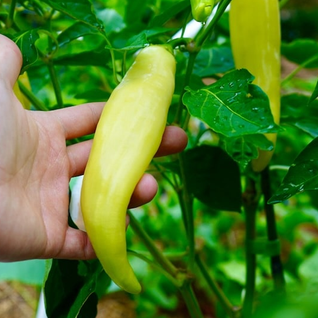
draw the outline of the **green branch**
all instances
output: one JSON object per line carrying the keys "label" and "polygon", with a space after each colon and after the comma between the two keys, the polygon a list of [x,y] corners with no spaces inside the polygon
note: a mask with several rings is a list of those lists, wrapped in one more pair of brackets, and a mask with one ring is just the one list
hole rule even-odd
{"label": "green branch", "polygon": [[110,48],[110,53],[112,62],[113,78],[115,83],[118,84],[119,84],[118,78],[117,77],[117,73],[116,62],[114,50],[112,48],[111,42],[109,40],[105,32],[103,31],[102,33],[103,37],[105,40],[107,44]]}
{"label": "green branch", "polygon": [[57,103],[58,108],[63,108],[64,106],[63,97],[62,99],[62,94],[58,79],[56,72],[56,70],[52,60],[49,60],[47,64],[50,76],[54,91]]}
{"label": "green branch", "polygon": [[256,267],[256,254],[250,249],[251,243],[256,237],[256,215],[259,199],[259,195],[256,189],[256,185],[254,180],[248,178],[246,190],[243,197],[245,217],[246,233],[245,243],[246,253],[246,278],[245,295],[242,312],[244,318],[251,317],[253,310],[254,299],[255,289]]}
{"label": "green branch", "polygon": [[[278,236],[277,232],[274,207],[275,206],[267,204],[268,201],[272,195],[269,170],[268,167],[262,172],[261,178],[262,176],[262,191],[264,195],[264,207],[266,215],[267,231],[268,241],[274,241],[278,240]],[[271,269],[275,287],[276,291],[284,291],[285,287],[284,273],[280,255],[272,255],[271,258]]]}
{"label": "green branch", "polygon": [[206,266],[198,255],[196,255],[196,263],[198,266],[205,280],[210,288],[214,293],[217,299],[220,303],[229,316],[233,318],[237,316],[237,312],[240,311],[238,307],[233,306],[229,300],[220,288],[217,283],[210,275]]}
{"label": "green branch", "polygon": [[180,290],[182,296],[184,300],[190,314],[191,318],[204,318],[198,302],[196,297],[194,293],[190,283],[188,282],[183,285],[183,286]]}
{"label": "green branch", "polygon": [[132,211],[128,211],[128,214],[130,218],[130,225],[133,230],[138,236],[143,243],[147,248],[147,249],[159,265],[160,264],[163,268],[163,269],[173,277],[177,277],[179,272],[177,268],[170,262],[156,246],[153,241],[136,219],[131,212]]}
{"label": "green branch", "polygon": [[162,266],[162,270],[159,269],[159,266],[149,260],[141,254],[135,253],[135,255],[147,262],[152,266],[154,266],[159,270],[167,277],[171,280],[174,285],[178,288],[184,300],[190,314],[191,318],[203,318],[203,316],[197,300],[193,291],[191,285],[192,278],[188,276],[186,272],[182,272],[176,268],[164,254],[157,248],[152,240],[132,214],[130,210],[128,212],[130,219],[130,225],[134,231],[145,245],[150,253],[158,264]]}
{"label": "green branch", "polygon": [[189,191],[185,175],[184,164],[183,153],[179,153],[179,164],[181,176],[181,181],[182,179],[183,186],[178,194],[178,196],[182,212],[183,219],[185,224],[185,227],[187,235],[189,251],[188,269],[191,273],[194,272],[195,254],[195,239],[194,230],[193,203],[193,199]]}
{"label": "green branch", "polygon": [[49,108],[36,97],[21,81],[18,81],[18,84],[20,89],[22,93],[31,103],[35,108],[35,109],[43,111],[49,111]]}
{"label": "green branch", "polygon": [[182,112],[184,108],[184,105],[182,99],[185,92],[185,87],[187,87],[189,85],[195,62],[196,57],[198,52],[193,52],[191,53],[190,53],[188,62],[185,76],[183,85],[182,92],[179,99],[177,110],[175,116],[174,123],[179,126],[183,126],[181,122],[182,122]]}
{"label": "green branch", "polygon": [[12,0],[10,6],[9,13],[7,21],[7,27],[10,28],[14,23],[14,16],[16,4],[17,1],[16,0]]}
{"label": "green branch", "polygon": [[136,257],[142,260],[147,263],[165,276],[172,282],[174,286],[179,287],[181,286],[181,282],[176,279],[166,271],[160,266],[156,263],[151,260],[144,255],[140,253],[131,250],[127,250],[128,254]]}
{"label": "green branch", "polygon": [[304,68],[311,64],[312,63],[318,61],[318,55],[315,55],[305,61],[301,64],[297,66],[294,70],[281,81],[281,84],[282,86],[292,79],[296,74]]}

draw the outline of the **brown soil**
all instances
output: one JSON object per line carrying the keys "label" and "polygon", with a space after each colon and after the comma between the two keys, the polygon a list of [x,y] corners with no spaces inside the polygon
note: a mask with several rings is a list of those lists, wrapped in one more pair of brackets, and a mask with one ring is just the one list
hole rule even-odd
{"label": "brown soil", "polygon": [[15,282],[0,282],[0,318],[33,318],[35,314],[39,297],[39,291],[37,287],[30,286]]}
{"label": "brown soil", "polygon": [[[0,318],[34,318],[36,314],[40,292],[40,288],[16,282],[0,282]],[[97,318],[135,318],[134,304],[125,293],[114,293],[114,294],[106,296],[100,300],[98,307],[98,313]]]}

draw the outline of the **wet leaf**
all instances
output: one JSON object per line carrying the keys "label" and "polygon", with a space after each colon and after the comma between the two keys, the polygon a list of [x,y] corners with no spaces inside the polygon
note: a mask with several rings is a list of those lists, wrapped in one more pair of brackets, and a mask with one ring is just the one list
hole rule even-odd
{"label": "wet leaf", "polygon": [[95,28],[89,25],[85,24],[81,22],[77,22],[59,34],[58,38],[57,39],[59,43],[60,47],[78,38],[86,35],[99,34],[99,31]]}
{"label": "wet leaf", "polygon": [[232,54],[230,47],[224,46],[219,47],[204,48],[200,51],[196,59],[194,70],[194,74],[203,77],[207,77],[219,73],[223,73],[228,71],[234,68],[234,64]]}
{"label": "wet leaf", "polygon": [[318,81],[317,81],[314,91],[313,91],[308,103],[309,104],[313,102],[318,96]]}
{"label": "wet leaf", "polygon": [[240,212],[241,206],[241,192],[240,173],[239,168],[235,161],[233,161],[227,153],[220,148],[204,145],[191,149],[184,153],[184,167],[186,179],[190,192],[198,199],[205,204],[214,209]]}
{"label": "wet leaf", "polygon": [[13,39],[13,40],[17,45],[19,47],[22,54],[23,59],[23,63],[21,71],[22,74],[25,71],[33,64],[38,60],[38,51],[35,45],[35,43],[38,39],[39,37],[37,28],[32,30],[30,30],[17,34]]}
{"label": "wet leaf", "polygon": [[88,0],[76,0],[72,1],[68,0],[44,0],[43,2],[49,4],[52,8],[69,16],[77,20],[90,25],[102,31],[103,26],[97,18],[94,12],[93,13],[93,8],[92,3]]}
{"label": "wet leaf", "polygon": [[98,260],[87,261],[65,260],[52,260],[50,266],[48,275],[45,282],[44,291],[46,302],[46,313],[48,318],[65,318],[82,317],[91,318],[96,317],[98,297],[99,293],[103,290],[110,284],[110,280],[103,270]]}
{"label": "wet leaf", "polygon": [[281,202],[300,192],[308,190],[318,190],[318,138],[315,138],[298,156],[293,163],[289,169],[281,184],[274,195],[270,199],[268,203],[270,204],[277,203]]}
{"label": "wet leaf", "polygon": [[260,134],[253,135],[249,135],[237,137],[229,138],[225,138],[221,140],[223,140],[224,148],[229,155],[239,164],[241,171],[244,171],[249,162],[253,159],[257,158],[259,154],[259,149],[267,151],[273,150],[273,145],[264,135]]}
{"label": "wet leaf", "polygon": [[254,78],[247,70],[241,69],[227,74],[215,83],[199,90],[193,90],[188,87],[183,99],[184,104],[186,105],[191,115],[200,119],[216,132],[220,133],[227,137],[233,137],[245,135],[276,132],[281,129],[273,122],[273,117],[270,110],[268,97],[258,86],[251,84]]}

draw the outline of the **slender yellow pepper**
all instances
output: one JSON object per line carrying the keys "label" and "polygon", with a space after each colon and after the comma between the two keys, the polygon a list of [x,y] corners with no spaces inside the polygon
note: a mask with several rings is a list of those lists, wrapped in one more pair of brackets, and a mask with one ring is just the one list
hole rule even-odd
{"label": "slender yellow pepper", "polygon": [[[280,28],[280,17],[279,4],[278,0],[232,0],[230,10],[230,35],[232,48],[236,69],[245,68],[255,76],[255,84],[261,87],[264,92],[268,95],[273,118],[275,123],[279,125],[280,115],[280,82],[281,76],[280,43],[281,39]],[[265,151],[259,150],[259,157],[252,161],[252,167],[254,171],[260,172],[267,166],[272,157],[273,151]],[[275,146],[277,134],[266,134],[266,136]]]}
{"label": "slender yellow pepper", "polygon": [[191,6],[192,15],[195,20],[199,22],[205,22],[210,15],[212,11],[214,4],[214,0],[190,0]]}
{"label": "slender yellow pepper", "polygon": [[104,109],[96,130],[92,148],[84,175],[81,197],[81,206],[85,227],[94,249],[105,271],[116,284],[127,292],[135,294],[141,292],[141,287],[127,259],[125,227],[126,211],[132,194],[135,188],[159,147],[166,124],[167,115],[175,87],[175,73],[176,63],[173,55],[164,47],[155,45],[142,49],[120,84],[113,91]]}
{"label": "slender yellow pepper", "polygon": [[14,86],[13,90],[16,96],[22,105],[25,109],[30,109],[31,105],[31,103],[23,94],[20,90],[19,86],[18,81],[21,81],[28,89],[32,89],[31,88],[28,76],[26,72],[24,72],[24,73],[20,75],[17,81]]}

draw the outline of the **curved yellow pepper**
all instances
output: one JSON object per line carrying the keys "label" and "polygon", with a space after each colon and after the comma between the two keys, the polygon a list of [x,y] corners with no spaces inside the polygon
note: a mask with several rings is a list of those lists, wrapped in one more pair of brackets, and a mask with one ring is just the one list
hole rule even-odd
{"label": "curved yellow pepper", "polygon": [[[280,85],[281,73],[280,46],[281,42],[280,25],[280,17],[279,4],[278,0],[232,0],[230,10],[230,36],[234,60],[236,68],[246,68],[249,72],[255,76],[255,84],[261,87],[264,92],[268,95],[273,118],[275,123],[279,125],[280,115]],[[273,151],[265,151],[259,150],[259,157],[252,161],[252,167],[254,171],[260,172],[267,166],[271,159]],[[266,136],[275,146],[277,134],[266,134]]]}
{"label": "curved yellow pepper", "polygon": [[214,0],[190,0],[191,6],[192,15],[195,20],[199,22],[205,22],[210,15],[213,9],[214,4]]}
{"label": "curved yellow pepper", "polygon": [[24,73],[20,75],[18,79],[13,88],[13,90],[16,96],[24,108],[29,110],[31,106],[31,103],[24,95],[20,90],[19,86],[18,81],[21,81],[28,89],[32,89],[31,88],[28,76],[26,72],[24,72]]}
{"label": "curved yellow pepper", "polygon": [[96,130],[92,148],[84,175],[81,197],[81,206],[85,227],[97,256],[106,272],[115,283],[127,292],[135,294],[141,292],[141,287],[127,259],[125,226],[126,212],[130,199],[135,188],[159,147],[166,124],[168,110],[172,99],[175,85],[175,73],[176,63],[173,55],[164,47],[155,45],[143,48],[121,82],[112,93],[104,109]]}

